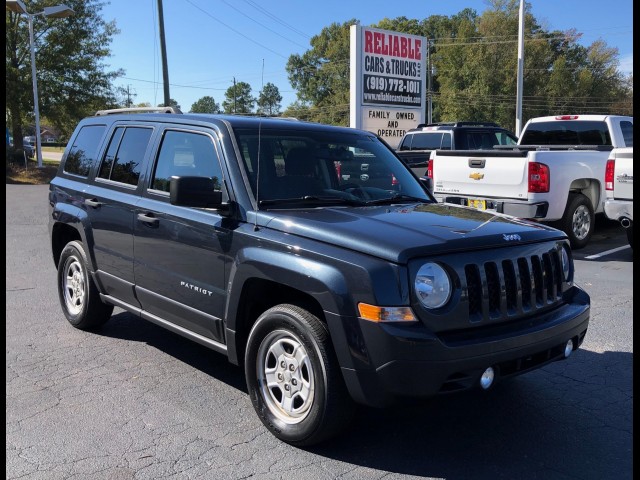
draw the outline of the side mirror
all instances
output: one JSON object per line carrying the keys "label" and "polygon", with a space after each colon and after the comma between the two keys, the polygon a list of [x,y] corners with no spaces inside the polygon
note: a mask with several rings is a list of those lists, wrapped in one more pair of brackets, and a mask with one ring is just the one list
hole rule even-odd
{"label": "side mirror", "polygon": [[223,204],[221,191],[216,191],[214,179],[209,177],[204,177],[186,176],[182,177],[178,176],[172,176],[170,180],[170,203],[174,205],[191,207],[212,208],[228,212],[228,204]]}

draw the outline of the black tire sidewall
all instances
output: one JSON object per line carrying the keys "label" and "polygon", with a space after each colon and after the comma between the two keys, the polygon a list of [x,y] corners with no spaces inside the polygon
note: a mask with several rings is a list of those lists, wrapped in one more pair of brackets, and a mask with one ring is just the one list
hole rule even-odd
{"label": "black tire sidewall", "polygon": [[[71,241],[64,248],[61,253],[57,271],[58,292],[62,310],[69,323],[78,329],[87,330],[95,329],[105,323],[110,318],[114,306],[103,303],[100,298],[99,293],[92,279],[85,250],[81,242],[77,241]],[[85,296],[81,310],[76,315],[68,310],[64,295],[64,277],[66,274],[66,262],[72,257],[77,258],[83,273]]]}
{"label": "black tire sidewall", "polygon": [[[319,431],[326,415],[327,397],[327,374],[323,357],[318,344],[318,340],[312,331],[294,310],[286,308],[269,309],[259,318],[250,332],[245,359],[245,370],[247,385],[250,397],[257,414],[265,426],[278,438],[288,443],[303,445]],[[314,383],[314,400],[310,411],[304,420],[297,424],[286,424],[272,413],[262,397],[258,383],[256,362],[260,345],[267,335],[275,330],[284,330],[293,334],[302,342],[313,365]]]}
{"label": "black tire sidewall", "polygon": [[[590,201],[584,194],[571,194],[569,197],[567,207],[563,218],[561,222],[561,228],[566,233],[569,238],[572,249],[579,249],[585,247],[591,239],[595,226],[595,213]],[[582,205],[586,206],[589,212],[590,222],[590,226],[589,231],[584,239],[578,239],[573,232],[573,217],[576,210]]]}

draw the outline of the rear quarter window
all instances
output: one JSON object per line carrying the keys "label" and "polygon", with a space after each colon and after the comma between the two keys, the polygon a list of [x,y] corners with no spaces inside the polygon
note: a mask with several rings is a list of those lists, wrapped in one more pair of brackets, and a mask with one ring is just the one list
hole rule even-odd
{"label": "rear quarter window", "polygon": [[101,139],[106,129],[106,125],[88,125],[81,128],[75,138],[65,161],[63,169],[65,173],[87,177],[91,167],[96,160]]}
{"label": "rear quarter window", "polygon": [[633,123],[628,121],[621,121],[620,124],[621,131],[623,135],[623,139],[626,147],[633,147]]}

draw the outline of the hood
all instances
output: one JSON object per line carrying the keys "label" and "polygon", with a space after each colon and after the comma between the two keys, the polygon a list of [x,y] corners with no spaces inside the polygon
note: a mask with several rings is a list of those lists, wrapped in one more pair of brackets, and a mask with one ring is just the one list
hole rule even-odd
{"label": "hood", "polygon": [[435,204],[410,204],[361,207],[325,207],[301,209],[273,210],[262,212],[262,224],[268,228],[353,250],[398,263],[405,263],[411,258],[422,256],[490,248],[510,247],[516,244],[537,242],[567,237],[563,232],[540,224],[504,215],[477,210],[469,207],[433,203]]}

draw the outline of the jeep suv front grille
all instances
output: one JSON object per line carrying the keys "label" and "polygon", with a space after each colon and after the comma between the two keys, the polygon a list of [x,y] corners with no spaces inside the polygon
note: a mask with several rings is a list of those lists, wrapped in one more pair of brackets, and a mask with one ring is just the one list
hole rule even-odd
{"label": "jeep suv front grille", "polygon": [[559,255],[556,248],[548,251],[514,259],[504,259],[500,261],[489,261],[478,264],[467,264],[464,268],[469,318],[471,323],[504,319],[505,317],[518,316],[555,304],[561,300],[562,290],[562,278]]}

